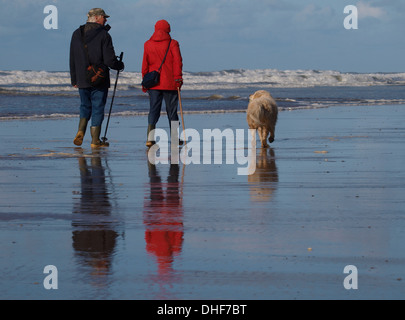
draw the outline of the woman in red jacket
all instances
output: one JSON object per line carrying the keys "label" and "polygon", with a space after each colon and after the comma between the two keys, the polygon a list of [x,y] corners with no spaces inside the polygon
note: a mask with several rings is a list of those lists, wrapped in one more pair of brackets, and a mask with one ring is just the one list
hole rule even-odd
{"label": "woman in red jacket", "polygon": [[179,121],[177,112],[178,100],[177,88],[181,88],[183,83],[182,76],[182,58],[178,42],[170,37],[170,24],[165,20],[160,20],[155,25],[155,31],[151,38],[144,44],[144,51],[142,67],[142,78],[149,72],[158,70],[169,46],[168,53],[160,73],[160,81],[158,85],[148,90],[143,87],[143,92],[148,92],[150,99],[150,109],[148,119],[148,128],[147,132],[148,136],[146,146],[150,147],[155,143],[154,139],[149,140],[149,136],[149,132],[155,129],[160,116],[163,98],[165,101],[170,128],[171,126],[171,121]]}

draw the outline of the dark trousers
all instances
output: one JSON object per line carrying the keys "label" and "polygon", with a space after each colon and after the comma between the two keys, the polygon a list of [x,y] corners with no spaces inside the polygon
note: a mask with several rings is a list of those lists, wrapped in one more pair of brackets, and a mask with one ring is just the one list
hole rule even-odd
{"label": "dark trousers", "polygon": [[178,95],[177,91],[167,90],[152,90],[154,89],[148,91],[150,99],[150,109],[148,119],[148,125],[156,125],[160,117],[163,99],[165,100],[166,110],[169,122],[169,125],[171,125],[171,121],[180,121],[177,113],[178,99]]}

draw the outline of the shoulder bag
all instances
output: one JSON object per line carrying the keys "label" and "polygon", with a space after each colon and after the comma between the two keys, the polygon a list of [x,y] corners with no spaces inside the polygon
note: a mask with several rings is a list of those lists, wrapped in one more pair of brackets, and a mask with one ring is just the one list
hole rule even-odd
{"label": "shoulder bag", "polygon": [[158,85],[160,80],[160,72],[165,60],[169,50],[170,49],[171,39],[170,39],[168,47],[166,53],[162,62],[158,70],[147,73],[143,78],[142,85],[144,88],[149,90],[150,89]]}

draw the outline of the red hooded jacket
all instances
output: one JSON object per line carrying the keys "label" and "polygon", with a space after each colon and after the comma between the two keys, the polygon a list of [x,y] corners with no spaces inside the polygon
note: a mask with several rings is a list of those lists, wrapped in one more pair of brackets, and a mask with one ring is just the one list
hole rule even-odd
{"label": "red hooded jacket", "polygon": [[[142,67],[142,78],[149,72],[158,70],[163,60],[171,38],[170,34],[170,24],[164,20],[159,20],[155,26],[155,31],[151,38],[144,44],[144,51]],[[177,90],[176,80],[182,80],[182,66],[183,68],[182,58],[178,42],[172,39],[169,50],[165,62],[162,67],[160,75],[160,82],[157,86],[152,88],[154,90]]]}

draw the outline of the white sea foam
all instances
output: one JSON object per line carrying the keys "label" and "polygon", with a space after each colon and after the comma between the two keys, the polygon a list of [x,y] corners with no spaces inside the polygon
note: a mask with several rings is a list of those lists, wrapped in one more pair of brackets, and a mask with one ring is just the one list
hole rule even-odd
{"label": "white sea foam", "polygon": [[[237,69],[235,70],[228,70],[208,72],[183,72],[184,83],[183,90],[206,90],[231,89],[255,87],[259,86],[263,88],[303,88],[321,86],[356,86],[405,85],[405,73],[346,73],[328,70],[324,71],[320,70],[291,70],[261,69],[255,70]],[[70,84],[70,72],[25,71],[0,71],[0,88],[3,92],[7,90],[23,92],[41,92],[45,93],[60,92],[75,92],[75,90]],[[118,90],[129,90],[135,88],[140,88],[141,77],[141,73],[124,71],[120,75],[118,86]],[[112,81],[114,78],[114,72],[112,72]]]}
{"label": "white sea foam", "polygon": [[[405,104],[405,97],[402,86],[405,85],[405,73],[345,73],[334,71],[296,70],[278,70],[274,69],[252,70],[239,69],[209,72],[184,72],[184,113],[192,114],[245,112],[249,94],[258,88],[270,90],[275,93],[280,110],[313,109],[324,108],[337,105],[355,106],[364,105],[376,105]],[[77,117],[78,91],[70,85],[70,72],[26,71],[0,71],[0,96],[1,100],[0,121],[21,120],[25,119],[34,120],[59,119]],[[117,98],[112,114],[116,117],[143,116],[148,115],[149,105],[147,97],[140,90],[141,73],[124,71],[119,78]],[[115,71],[111,75],[112,83],[115,78]],[[356,88],[350,91],[350,87]]]}

